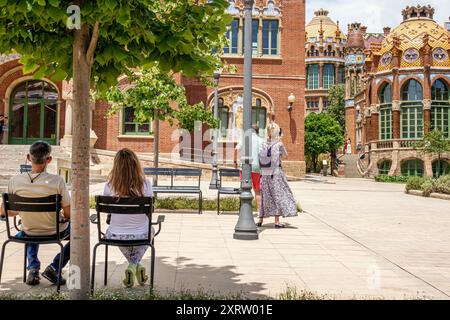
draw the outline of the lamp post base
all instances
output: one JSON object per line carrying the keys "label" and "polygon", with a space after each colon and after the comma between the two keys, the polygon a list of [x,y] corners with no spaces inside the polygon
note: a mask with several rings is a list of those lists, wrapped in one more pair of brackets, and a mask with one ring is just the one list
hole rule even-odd
{"label": "lamp post base", "polygon": [[233,239],[240,240],[258,240],[258,234],[257,232],[241,231],[235,231],[235,233],[233,235]]}
{"label": "lamp post base", "polygon": [[217,170],[214,170],[213,168],[212,175],[212,176],[209,187],[210,190],[217,190],[218,188],[219,181],[218,176]]}

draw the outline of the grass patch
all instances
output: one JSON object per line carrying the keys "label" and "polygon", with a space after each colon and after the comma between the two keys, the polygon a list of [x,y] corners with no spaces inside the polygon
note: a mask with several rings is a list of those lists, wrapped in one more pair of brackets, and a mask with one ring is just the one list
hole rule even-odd
{"label": "grass patch", "polygon": [[288,285],[284,291],[280,294],[278,295],[277,299],[280,300],[325,300],[325,295],[320,295],[314,294],[310,292],[307,292],[303,290],[298,291],[296,287],[292,287]]}
{"label": "grass patch", "polygon": [[[176,197],[165,197],[163,198],[157,198],[155,205],[155,209],[178,210],[198,210],[198,198]],[[240,202],[238,197],[223,197],[220,201],[220,211],[227,212],[239,212],[240,206]],[[208,211],[217,211],[217,200],[207,199],[203,199],[203,210]],[[90,208],[95,210],[95,197],[90,197]],[[256,202],[257,201],[253,200],[252,206],[254,211],[256,209]],[[298,212],[302,212],[301,206],[297,203],[297,208]]]}

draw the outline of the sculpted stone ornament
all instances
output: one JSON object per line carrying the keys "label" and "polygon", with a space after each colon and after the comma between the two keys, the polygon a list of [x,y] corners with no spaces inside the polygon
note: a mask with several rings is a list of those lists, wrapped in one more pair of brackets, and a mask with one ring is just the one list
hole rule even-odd
{"label": "sculpted stone ornament", "polygon": [[372,106],[371,104],[370,110],[371,114],[378,114],[379,112],[379,105],[375,104],[373,104]]}
{"label": "sculpted stone ornament", "polygon": [[406,62],[411,64],[415,62],[419,59],[420,55],[420,54],[418,50],[414,48],[411,48],[406,50],[403,56],[403,60]]}
{"label": "sculpted stone ornament", "polygon": [[393,56],[391,52],[388,52],[384,54],[381,58],[381,65],[384,66],[389,66],[391,64]]}
{"label": "sculpted stone ornament", "polygon": [[400,111],[400,101],[396,100],[393,100],[392,103],[392,110],[395,111]]}
{"label": "sculpted stone ornament", "polygon": [[424,110],[431,110],[431,106],[432,102],[431,99],[424,99],[423,102],[423,106]]}
{"label": "sculpted stone ornament", "polygon": [[438,62],[443,62],[447,60],[448,58],[448,53],[442,48],[435,48],[432,54],[433,59]]}

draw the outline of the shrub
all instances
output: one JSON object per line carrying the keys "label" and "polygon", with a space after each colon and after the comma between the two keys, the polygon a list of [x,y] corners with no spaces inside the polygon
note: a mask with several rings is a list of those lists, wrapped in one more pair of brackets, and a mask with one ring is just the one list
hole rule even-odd
{"label": "shrub", "polygon": [[434,190],[434,181],[431,179],[425,179],[420,188],[423,192],[423,196],[428,197],[429,197]]}
{"label": "shrub", "polygon": [[[161,197],[156,200],[155,205],[155,209],[178,210],[198,210],[198,199],[194,198],[178,197]],[[220,211],[229,212],[239,212],[240,208],[240,201],[238,196],[234,197],[225,197],[221,198],[220,203]],[[217,199],[203,199],[203,210],[208,211],[217,211]],[[95,197],[90,197],[90,209],[95,209]],[[297,210],[300,214],[303,211],[299,203],[297,203]],[[257,201],[253,200],[252,206],[254,211],[256,209],[256,202]]]}
{"label": "shrub", "polygon": [[400,176],[399,176],[380,175],[379,175],[375,177],[375,181],[379,182],[394,183],[405,183],[408,181],[408,177]]}
{"label": "shrub", "polygon": [[445,175],[447,176],[442,176],[438,178],[435,182],[435,191],[439,193],[448,194],[450,194],[450,175]]}
{"label": "shrub", "polygon": [[416,177],[411,177],[407,180],[406,187],[406,191],[408,192],[411,190],[421,190],[422,184],[424,183],[425,179],[422,177],[414,176]]}

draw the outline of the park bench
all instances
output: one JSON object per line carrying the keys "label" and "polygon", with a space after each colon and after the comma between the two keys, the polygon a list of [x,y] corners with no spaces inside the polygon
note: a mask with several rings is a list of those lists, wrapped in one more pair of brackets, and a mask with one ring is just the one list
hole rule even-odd
{"label": "park bench", "polygon": [[31,165],[23,164],[21,165],[20,166],[20,174],[21,174],[25,173],[30,172],[32,171],[32,167]]}
{"label": "park bench", "polygon": [[[169,194],[198,194],[199,198],[199,214],[203,213],[202,212],[202,200],[201,181],[202,171],[201,169],[179,168],[144,168],[145,175],[152,176],[158,178],[153,180],[157,182],[152,187],[156,199],[158,193]],[[198,182],[194,184],[184,185],[177,185],[175,181],[177,177],[192,178],[198,178]],[[170,184],[160,184],[159,176],[163,176],[170,177]],[[184,179],[184,181],[189,181],[189,179]]]}
{"label": "park bench", "polygon": [[[28,244],[36,244],[40,245],[49,244],[57,244],[60,248],[60,266],[58,271],[59,275],[57,283],[57,292],[60,293],[61,265],[64,259],[63,245],[62,241],[68,241],[71,236],[62,237],[61,234],[64,230],[60,231],[60,212],[62,208],[61,203],[61,195],[55,195],[39,198],[28,198],[17,196],[18,195],[4,193],[3,198],[4,208],[5,206],[7,239],[3,244],[0,256],[0,283],[2,274],[6,245],[12,242],[15,243],[24,244],[25,248],[24,253],[23,282],[26,282],[27,252],[27,248]],[[55,235],[43,236],[32,236],[20,237],[11,235],[11,231],[10,222],[8,216],[8,211],[25,212],[28,214],[38,214],[44,212],[55,212],[56,219],[55,220]],[[17,217],[14,217],[14,227],[18,232],[22,231],[19,228],[20,222],[17,221]]]}
{"label": "park bench", "polygon": [[228,195],[240,195],[241,191],[241,188],[233,187],[224,187],[222,184],[224,176],[226,178],[240,177],[240,170],[238,169],[229,169],[223,168],[225,169],[219,169],[219,184],[217,196],[217,213],[219,216],[220,212],[220,196],[221,194]]}
{"label": "park bench", "polygon": [[[91,223],[96,224],[98,233],[98,242],[93,249],[93,255],[91,281],[91,295],[94,291],[95,281],[95,274],[97,250],[99,246],[105,245],[105,254],[104,285],[107,286],[108,266],[108,246],[122,247],[131,246],[149,246],[151,250],[150,281],[150,293],[152,292],[154,284],[155,258],[155,251],[154,238],[160,233],[162,224],[165,220],[165,216],[158,216],[157,222],[152,222],[153,206],[153,199],[150,197],[123,198],[100,196],[96,196],[96,214],[91,215],[90,219]],[[147,215],[149,222],[148,237],[141,240],[111,240],[105,238],[105,234],[102,228],[102,214],[131,214],[129,215],[143,214]],[[152,236],[152,226],[158,225],[158,229]]]}

